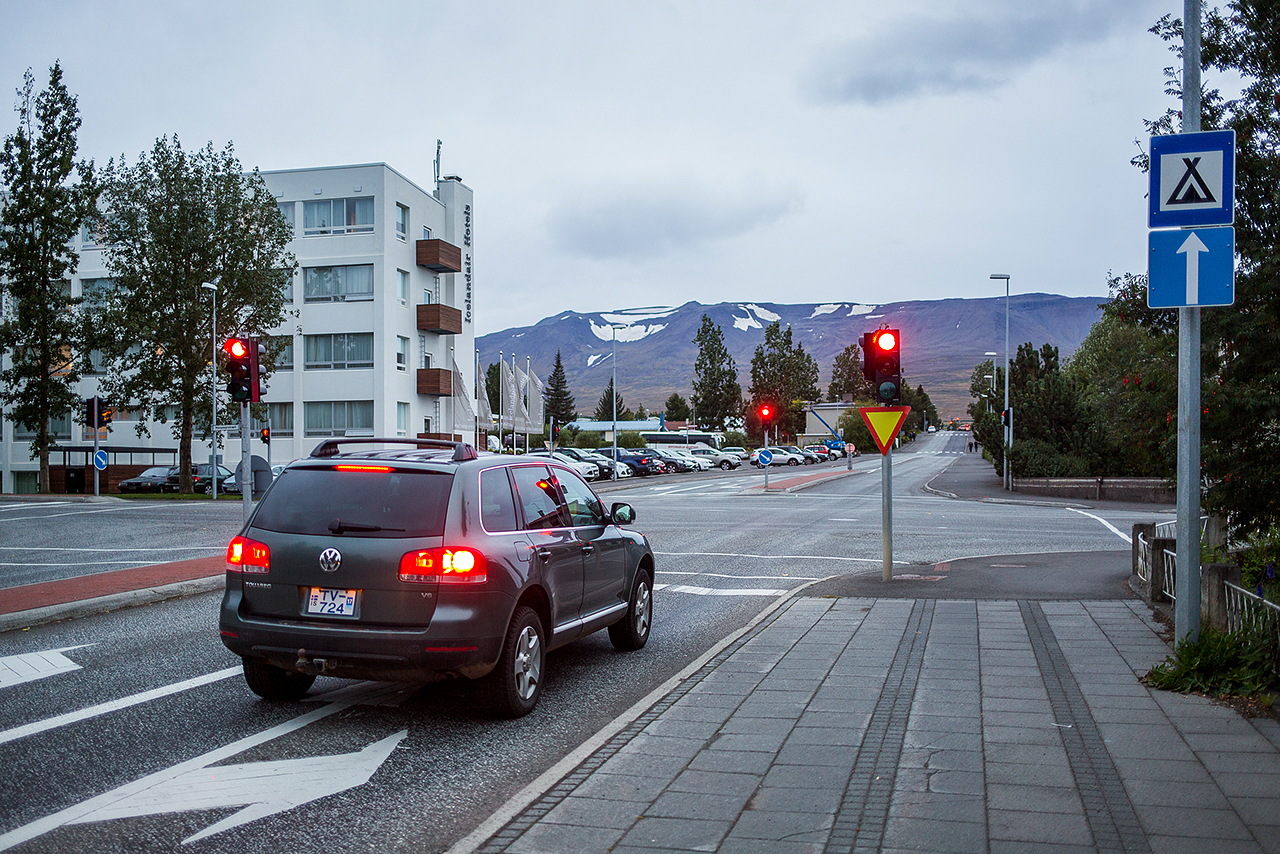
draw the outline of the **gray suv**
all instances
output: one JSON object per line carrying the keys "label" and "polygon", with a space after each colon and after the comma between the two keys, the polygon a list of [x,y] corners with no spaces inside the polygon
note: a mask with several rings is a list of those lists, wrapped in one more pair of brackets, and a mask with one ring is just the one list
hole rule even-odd
{"label": "gray suv", "polygon": [[636,519],[632,506],[618,502],[607,509],[577,473],[553,461],[477,453],[470,445],[432,440],[359,438],[328,440],[280,473],[228,550],[226,588],[219,617],[222,642],[242,659],[248,687],[265,699],[286,700],[302,697],[318,675],[423,683],[458,676],[480,681],[481,695],[493,714],[513,718],[529,712],[538,701],[547,652],[605,627],[617,650],[640,650],[650,636],[655,558],[646,537],[625,527]]}

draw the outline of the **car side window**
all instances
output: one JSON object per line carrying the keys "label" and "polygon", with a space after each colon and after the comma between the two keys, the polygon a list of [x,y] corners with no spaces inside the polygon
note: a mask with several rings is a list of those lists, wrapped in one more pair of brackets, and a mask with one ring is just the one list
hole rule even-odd
{"label": "car side window", "polygon": [[518,530],[515,503],[509,479],[504,468],[482,470],[480,480],[481,518],[483,526],[488,532],[502,532]]}
{"label": "car side window", "polygon": [[557,489],[549,471],[545,466],[516,466],[511,469],[524,519],[524,528],[529,529],[540,529],[568,526],[567,512],[559,497]]}
{"label": "car side window", "polygon": [[556,475],[563,491],[572,526],[581,526],[602,525],[606,523],[605,515],[602,505],[591,489],[575,474],[564,470],[557,470]]}

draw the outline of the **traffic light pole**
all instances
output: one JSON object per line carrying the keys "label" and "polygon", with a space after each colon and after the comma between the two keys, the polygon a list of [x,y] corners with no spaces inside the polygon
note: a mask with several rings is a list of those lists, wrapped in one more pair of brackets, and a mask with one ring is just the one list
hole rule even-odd
{"label": "traffic light pole", "polygon": [[[241,423],[241,461],[239,483],[242,495],[242,499],[244,520],[247,522],[252,510],[252,496],[254,483],[251,462],[251,452],[249,408],[249,402],[242,402],[240,419]],[[216,484],[217,469],[213,469],[213,477]]]}
{"label": "traffic light pole", "polygon": [[883,558],[882,581],[888,583],[892,577],[892,445],[882,454],[882,526]]}
{"label": "traffic light pole", "polygon": [[94,496],[99,497],[99,471],[97,467],[96,460],[99,449],[99,439],[100,435],[99,420],[100,420],[99,409],[101,401],[96,394],[93,399],[92,408],[93,414],[92,423],[94,434]]}

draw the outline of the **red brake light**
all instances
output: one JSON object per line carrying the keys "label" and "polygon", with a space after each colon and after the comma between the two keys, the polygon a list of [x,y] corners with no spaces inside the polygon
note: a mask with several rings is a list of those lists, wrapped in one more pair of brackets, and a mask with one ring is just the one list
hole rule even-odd
{"label": "red brake light", "polygon": [[484,583],[487,579],[485,559],[481,553],[467,548],[436,548],[406,553],[400,560],[398,580],[414,583]]}
{"label": "red brake light", "polygon": [[243,536],[236,536],[229,544],[226,556],[226,571],[232,572],[269,573],[270,559],[269,546]]}
{"label": "red brake light", "polygon": [[393,467],[383,466],[361,465],[337,465],[335,470],[342,471],[369,472],[380,472],[385,473],[393,471]]}

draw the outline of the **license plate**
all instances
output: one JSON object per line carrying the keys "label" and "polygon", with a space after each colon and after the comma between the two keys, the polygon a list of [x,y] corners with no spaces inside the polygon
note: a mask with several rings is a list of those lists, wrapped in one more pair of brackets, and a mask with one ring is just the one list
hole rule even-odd
{"label": "license plate", "polygon": [[344,590],[321,588],[310,588],[307,604],[306,613],[333,616],[354,616],[358,590]]}

